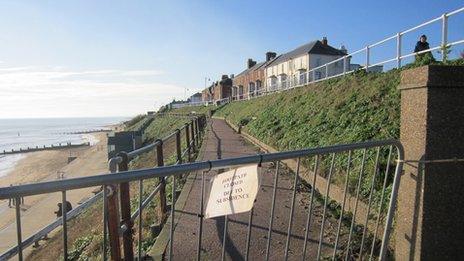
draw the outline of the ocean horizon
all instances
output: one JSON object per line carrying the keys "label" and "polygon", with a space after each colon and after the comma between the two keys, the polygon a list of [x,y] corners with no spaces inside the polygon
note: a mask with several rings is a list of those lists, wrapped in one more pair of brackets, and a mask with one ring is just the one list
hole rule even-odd
{"label": "ocean horizon", "polygon": [[[8,119],[0,119],[0,151],[20,150],[20,148],[48,146],[52,144],[56,145],[60,143],[76,143],[89,142],[93,144],[97,142],[91,134],[68,134],[74,132],[101,129],[105,129],[107,126],[117,124],[129,119],[129,117],[71,117],[69,118],[30,118]],[[24,154],[14,154],[10,155],[0,156],[0,177],[7,175],[14,167],[18,161],[24,157]]]}

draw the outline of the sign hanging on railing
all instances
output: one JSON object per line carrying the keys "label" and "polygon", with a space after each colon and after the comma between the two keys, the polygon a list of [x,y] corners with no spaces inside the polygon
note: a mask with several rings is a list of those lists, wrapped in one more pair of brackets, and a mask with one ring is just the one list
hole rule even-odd
{"label": "sign hanging on railing", "polygon": [[250,166],[240,167],[217,175],[211,179],[211,189],[209,195],[205,213],[205,218],[211,218],[215,217],[241,213],[250,211],[253,206],[259,188],[259,184],[258,165],[252,165]]}

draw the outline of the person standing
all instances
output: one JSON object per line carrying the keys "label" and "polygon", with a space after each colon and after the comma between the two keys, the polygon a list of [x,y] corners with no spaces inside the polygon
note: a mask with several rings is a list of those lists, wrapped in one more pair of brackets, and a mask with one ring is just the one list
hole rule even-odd
{"label": "person standing", "polygon": [[[414,51],[415,53],[423,51],[430,49],[429,43],[427,41],[427,36],[422,34],[419,40],[416,44]],[[432,60],[434,59],[433,56],[429,50],[428,52],[420,53],[421,54],[416,54],[416,61],[421,60],[425,57],[429,57],[433,59]]]}

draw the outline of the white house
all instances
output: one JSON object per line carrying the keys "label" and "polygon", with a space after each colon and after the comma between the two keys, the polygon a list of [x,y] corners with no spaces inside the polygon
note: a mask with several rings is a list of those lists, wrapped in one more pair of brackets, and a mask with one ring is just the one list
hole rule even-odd
{"label": "white house", "polygon": [[[341,49],[337,49],[329,45],[325,36],[321,42],[319,40],[308,43],[280,56],[271,63],[266,66],[266,88],[269,90],[283,89],[289,87],[290,84],[295,85],[304,84],[307,80],[307,72],[312,69],[320,66],[324,64],[342,57],[346,55],[347,51],[342,47]],[[328,66],[329,75],[334,75],[343,72],[343,59]],[[317,70],[309,75],[310,79],[314,78],[316,80],[325,77],[326,72],[325,68]],[[346,60],[346,68],[348,68],[349,63],[349,59]]]}
{"label": "white house", "polygon": [[188,99],[190,103],[198,103],[202,102],[202,94],[199,92],[196,93],[189,97],[189,99]]}

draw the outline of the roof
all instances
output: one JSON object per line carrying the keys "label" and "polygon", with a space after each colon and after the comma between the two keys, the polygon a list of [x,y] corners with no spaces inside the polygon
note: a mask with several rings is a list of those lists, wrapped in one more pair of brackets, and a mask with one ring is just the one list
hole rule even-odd
{"label": "roof", "polygon": [[329,45],[324,45],[321,41],[317,40],[318,41],[313,41],[298,47],[295,49],[287,53],[283,54],[272,62],[272,64],[277,64],[296,58],[305,54],[315,54],[332,55],[341,56],[346,55],[346,53]]}
{"label": "roof", "polygon": [[257,63],[253,66],[250,68],[248,68],[241,72],[237,75],[234,77],[239,77],[248,73],[257,69],[263,65],[264,65],[265,62],[260,62],[262,63]]}

